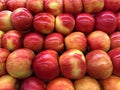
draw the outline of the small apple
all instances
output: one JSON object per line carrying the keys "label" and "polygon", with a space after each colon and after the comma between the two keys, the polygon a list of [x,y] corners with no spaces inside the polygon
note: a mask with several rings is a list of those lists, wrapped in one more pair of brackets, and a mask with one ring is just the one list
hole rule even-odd
{"label": "small apple", "polygon": [[117,20],[117,24],[116,31],[120,31],[120,12],[117,12],[116,14]]}
{"label": "small apple", "polygon": [[0,31],[0,49],[2,46],[2,39],[5,33],[5,31],[4,33],[1,29]]}

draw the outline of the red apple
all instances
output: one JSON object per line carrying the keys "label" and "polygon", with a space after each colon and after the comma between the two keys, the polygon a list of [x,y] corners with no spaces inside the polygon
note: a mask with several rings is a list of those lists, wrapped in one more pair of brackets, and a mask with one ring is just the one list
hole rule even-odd
{"label": "red apple", "polygon": [[32,70],[31,65],[32,67],[32,61],[34,57],[35,56],[33,51],[29,49],[25,48],[21,48],[21,49],[14,50],[14,51],[10,53],[7,59],[6,63],[6,67],[7,71],[9,74],[10,75],[13,77],[20,79],[24,79],[28,77],[32,74]]}
{"label": "red apple", "polygon": [[87,13],[81,13],[77,15],[76,18],[76,24],[75,25],[76,31],[84,32],[82,33],[88,34],[92,32],[94,28],[95,24],[95,20],[93,16],[91,14]]}
{"label": "red apple", "polygon": [[67,78],[72,79],[79,79],[83,77],[85,75],[86,71],[87,68],[86,63],[85,57],[81,51],[76,49],[71,49],[66,51],[60,56],[59,61],[60,67],[62,75]]}
{"label": "red apple", "polygon": [[82,12],[83,7],[82,2],[82,0],[63,0],[64,11],[65,13],[69,13],[75,15],[81,12]]}
{"label": "red apple", "polygon": [[6,0],[0,0],[0,11],[7,9],[6,8]]}
{"label": "red apple", "polygon": [[120,31],[120,12],[119,12],[117,13],[116,14],[117,20],[117,24],[116,31]]}
{"label": "red apple", "polygon": [[44,9],[45,7],[45,12],[50,13],[55,16],[56,16],[62,13],[63,11],[63,1],[61,0],[45,0],[45,4]]}
{"label": "red apple", "polygon": [[109,55],[104,51],[102,50],[94,50],[92,51],[87,53],[86,57],[87,67],[87,73],[92,77],[96,79],[106,79],[107,78],[112,74],[113,68],[112,62]]}
{"label": "red apple", "polygon": [[28,48],[34,51],[35,52],[37,52],[43,49],[44,38],[42,34],[35,32],[31,32],[27,34],[26,34],[23,40],[23,46],[26,48]]}
{"label": "red apple", "polygon": [[58,52],[62,52],[64,49],[64,37],[59,33],[54,33],[56,32],[52,33],[51,33],[46,36],[44,43],[44,49],[50,49],[54,50]]}
{"label": "red apple", "polygon": [[82,51],[85,52],[87,47],[87,39],[84,33],[80,32],[73,32],[71,33],[65,37],[65,46],[67,50],[70,49],[77,49]]}
{"label": "red apple", "polygon": [[52,50],[46,50],[39,52],[35,57],[33,61],[33,71],[36,76],[43,80],[50,80],[56,78],[59,74],[58,58],[58,55],[56,51]]}
{"label": "red apple", "polygon": [[7,49],[11,51],[15,50],[22,47],[22,39],[21,41],[22,36],[20,32],[15,30],[11,30],[7,32],[6,32],[2,38],[2,46]]}
{"label": "red apple", "polygon": [[26,3],[26,8],[34,15],[44,11],[44,0],[27,0]]}
{"label": "red apple", "polygon": [[89,13],[97,13],[103,10],[104,4],[104,0],[82,0],[83,2],[84,12]]}
{"label": "red apple", "polygon": [[46,90],[45,87],[45,83],[43,81],[36,77],[30,76],[32,77],[29,77],[25,79],[21,82],[20,89],[21,90]]}
{"label": "red apple", "polygon": [[13,24],[15,29],[21,31],[21,32],[29,30],[32,26],[32,22],[33,18],[32,14],[30,13],[28,9],[24,8],[16,8],[18,9],[14,10],[11,16],[11,20]]}
{"label": "red apple", "polygon": [[90,50],[98,50],[96,49],[107,51],[110,49],[110,42],[111,44],[110,37],[107,35],[108,34],[102,31],[97,30],[99,31],[94,31],[90,33],[87,37],[88,42]]}
{"label": "red apple", "polygon": [[33,21],[33,25],[36,31],[37,31],[43,34],[47,34],[53,32],[55,24],[55,18],[52,14],[48,13],[47,13],[43,12],[45,13],[40,13],[36,15],[35,16]]}
{"label": "red apple", "polygon": [[0,49],[2,46],[2,39],[5,33],[6,32],[4,32],[0,30]]}
{"label": "red apple", "polygon": [[56,78],[50,81],[47,85],[47,90],[74,90],[74,88],[73,84],[71,80],[63,77],[58,77],[60,78]]}
{"label": "red apple", "polygon": [[62,13],[64,14],[61,14],[57,16],[56,15],[55,29],[56,31],[64,35],[66,35],[70,34],[73,30],[75,25],[75,21],[73,16],[72,15],[67,13]]}
{"label": "red apple", "polygon": [[113,12],[109,11],[103,11],[99,13],[96,15],[96,30],[100,30],[106,32],[108,34],[110,34],[115,31],[115,30],[117,26],[117,18],[115,14]]}

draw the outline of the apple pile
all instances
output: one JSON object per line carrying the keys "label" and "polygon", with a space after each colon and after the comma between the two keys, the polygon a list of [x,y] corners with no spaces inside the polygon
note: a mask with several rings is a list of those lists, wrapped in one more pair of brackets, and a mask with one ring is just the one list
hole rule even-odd
{"label": "apple pile", "polygon": [[120,0],[0,0],[0,90],[120,90]]}

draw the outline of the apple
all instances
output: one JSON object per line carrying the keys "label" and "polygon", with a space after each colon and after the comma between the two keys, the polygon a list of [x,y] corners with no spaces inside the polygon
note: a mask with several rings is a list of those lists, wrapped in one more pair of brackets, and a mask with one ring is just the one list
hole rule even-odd
{"label": "apple", "polygon": [[25,8],[26,2],[26,0],[8,0],[6,4],[7,8],[8,9],[12,11],[18,8]]}
{"label": "apple", "polygon": [[75,20],[73,16],[73,15],[66,13],[62,13],[64,14],[61,14],[57,16],[56,17],[55,26],[55,30],[60,33],[64,35],[68,35],[69,34],[73,31],[75,24]]}
{"label": "apple", "polygon": [[45,0],[44,3],[45,1],[44,9],[45,7],[45,12],[50,13],[55,16],[59,15],[59,14],[63,13],[63,1],[61,0]]}
{"label": "apple", "polygon": [[22,39],[21,41],[22,36],[20,32],[16,30],[11,30],[7,32],[6,32],[2,38],[2,46],[7,49],[11,51],[18,49],[22,47]]}
{"label": "apple", "polygon": [[97,13],[103,10],[104,6],[104,0],[82,0],[83,2],[83,6],[84,10],[83,11],[87,13]]}
{"label": "apple", "polygon": [[109,35],[111,42],[111,46],[110,44],[111,49],[118,47],[120,47],[120,32],[118,31],[116,32],[112,32],[114,33],[110,34],[110,37]]}
{"label": "apple", "polygon": [[77,15],[76,16],[75,23],[76,21],[75,27],[76,31],[78,31],[82,32],[87,35],[88,34],[92,32],[94,28],[95,24],[95,20],[93,16],[94,15],[92,15],[88,13],[81,13]]}
{"label": "apple", "polygon": [[6,8],[6,0],[0,0],[0,11],[7,9]]}
{"label": "apple", "polygon": [[34,76],[31,76],[27,78],[22,81],[20,86],[20,90],[46,90],[45,87],[46,86],[44,82],[45,81],[43,81],[38,78]]}
{"label": "apple", "polygon": [[64,49],[64,38],[62,34],[56,32],[48,34],[45,38],[44,45],[44,49],[50,49],[54,50],[58,52],[62,52]]}
{"label": "apple", "polygon": [[87,67],[86,64],[86,62],[84,54],[83,55],[82,51],[75,49],[71,49],[66,51],[59,57],[59,64],[62,75],[67,78],[72,79],[79,79],[83,77],[85,75]]}
{"label": "apple", "polygon": [[96,20],[96,28],[95,26],[96,30],[100,30],[106,32],[108,34],[110,34],[115,31],[115,30],[117,26],[117,18],[115,14],[113,12],[109,11],[101,11],[103,12],[99,12],[96,16],[95,18]]}
{"label": "apple", "polygon": [[5,32],[6,32],[13,29],[13,25],[11,21],[11,16],[12,12],[8,10],[4,10],[0,12],[0,22],[1,26],[0,24],[0,30],[1,30]]}
{"label": "apple", "polygon": [[21,48],[21,49],[14,50],[14,51],[10,53],[7,59],[6,63],[6,67],[8,74],[12,76],[13,77],[20,79],[24,79],[30,76],[31,76],[32,72],[32,67],[31,69],[32,63],[32,61],[35,55],[33,51],[29,49],[25,48]]}
{"label": "apple", "polygon": [[11,20],[15,29],[22,32],[29,30],[32,26],[33,18],[32,14],[30,13],[28,9],[24,8],[18,8],[14,10],[11,16]]}
{"label": "apple", "polygon": [[74,82],[74,86],[75,90],[101,90],[100,87],[100,86],[97,80],[89,76],[84,76],[83,78],[75,80]]}
{"label": "apple", "polygon": [[53,32],[55,24],[55,18],[52,14],[44,12],[42,13],[37,14],[34,16],[33,25],[35,30],[43,34],[48,34],[52,32]]}
{"label": "apple", "polygon": [[67,50],[70,49],[77,49],[83,51],[81,52],[85,52],[87,47],[87,39],[84,33],[80,32],[73,32],[71,33],[65,37],[65,46]]}
{"label": "apple", "polygon": [[33,61],[33,66],[32,64],[33,68],[33,71],[36,76],[42,80],[50,80],[56,78],[59,74],[58,58],[58,55],[56,51],[52,50],[44,50],[40,52],[35,56],[35,57]]}
{"label": "apple", "polygon": [[24,36],[23,41],[23,46],[26,48],[28,48],[34,51],[34,52],[38,52],[43,49],[44,37],[42,34],[35,32],[32,32],[28,33]]}
{"label": "apple", "polygon": [[120,0],[104,0],[104,4],[105,2],[104,6],[104,10],[108,10],[113,12],[117,12],[120,8]]}
{"label": "apple", "polygon": [[120,12],[117,12],[116,14],[117,20],[117,24],[116,31],[120,31]]}
{"label": "apple", "polygon": [[5,31],[4,33],[1,29],[0,31],[0,49],[2,46],[2,39],[5,33]]}
{"label": "apple", "polygon": [[26,8],[34,15],[44,11],[44,0],[27,0],[26,3]]}
{"label": "apple", "polygon": [[89,48],[91,50],[98,50],[96,49],[107,51],[110,49],[110,45],[111,41],[109,35],[106,33],[102,31],[98,30],[96,31],[94,31],[90,33],[87,37]]}
{"label": "apple", "polygon": [[73,84],[71,80],[64,77],[59,77],[57,78],[56,78],[50,81],[49,82],[47,85],[47,90],[74,90],[74,88]]}
{"label": "apple", "polygon": [[102,80],[99,81],[103,89],[104,90],[120,90],[120,86],[119,85],[120,81],[120,77],[114,76],[116,75],[112,75],[106,79]]}
{"label": "apple", "polygon": [[82,12],[83,8],[82,0],[63,0],[64,11],[65,13],[69,13],[75,15],[81,12]]}
{"label": "apple", "polygon": [[110,57],[105,51],[101,50],[94,50],[92,51],[87,53],[86,58],[87,67],[87,71],[88,75],[89,75],[94,78],[97,79],[105,79],[109,77],[112,73],[113,71],[113,67],[112,62]]}

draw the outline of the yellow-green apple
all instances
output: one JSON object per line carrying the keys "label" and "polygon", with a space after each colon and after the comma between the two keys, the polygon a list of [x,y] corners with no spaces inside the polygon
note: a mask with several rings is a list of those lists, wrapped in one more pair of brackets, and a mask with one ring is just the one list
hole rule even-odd
{"label": "yellow-green apple", "polygon": [[67,50],[70,49],[77,49],[82,51],[85,52],[87,47],[87,39],[84,33],[80,32],[73,32],[71,33],[65,37],[65,46]]}
{"label": "yellow-green apple", "polygon": [[109,35],[111,42],[111,46],[110,44],[111,49],[118,47],[120,47],[120,32],[118,31],[116,32],[112,32],[114,33],[110,34],[110,37]]}
{"label": "yellow-green apple", "polygon": [[7,32],[6,32],[2,38],[2,46],[7,49],[11,51],[15,50],[22,47],[22,39],[21,41],[22,36],[20,32],[16,30],[11,30]]}
{"label": "yellow-green apple", "polygon": [[116,14],[117,20],[117,24],[116,31],[120,31],[120,12],[117,12]]}
{"label": "yellow-green apple", "polygon": [[55,18],[52,14],[44,12],[42,13],[37,14],[34,16],[33,25],[34,27],[36,31],[37,31],[43,34],[48,34],[52,32],[53,32],[55,24]]}
{"label": "yellow-green apple", "polygon": [[43,80],[50,80],[56,78],[59,74],[58,58],[58,55],[56,51],[52,50],[44,50],[40,52],[35,56],[35,57],[33,61],[33,71],[35,75],[39,78]]}
{"label": "yellow-green apple", "polygon": [[55,26],[55,30],[60,33],[64,35],[66,35],[70,34],[73,30],[75,25],[75,21],[73,15],[66,13],[62,13],[64,14],[61,14],[57,16],[56,17]]}
{"label": "yellow-green apple", "polygon": [[83,77],[85,75],[87,67],[86,64],[86,62],[84,54],[83,55],[82,51],[75,49],[71,49],[69,50],[68,50],[63,53],[62,54],[59,58],[59,64],[62,75],[67,78],[72,79],[79,79]]}
{"label": "yellow-green apple", "polygon": [[47,85],[47,90],[74,90],[74,88],[73,84],[71,80],[64,77],[59,77],[57,78],[56,78],[50,81],[49,82]]}
{"label": "yellow-green apple", "polygon": [[120,90],[120,77],[114,76],[116,75],[112,75],[106,79],[102,80],[99,81],[101,86],[103,89],[101,90]]}
{"label": "yellow-green apple", "polygon": [[53,33],[51,33],[46,36],[44,43],[44,49],[50,49],[54,50],[58,52],[62,52],[64,49],[64,38],[62,34],[55,32]]}
{"label": "yellow-green apple", "polygon": [[63,1],[61,0],[45,0],[44,3],[45,1],[44,9],[45,7],[45,12],[50,13],[55,16],[56,16],[62,13],[63,11]]}
{"label": "yellow-green apple", "polygon": [[4,31],[5,32],[9,31],[9,30],[13,29],[13,25],[11,21],[11,16],[12,12],[8,10],[4,10],[0,12],[0,30]]}
{"label": "yellow-green apple", "polygon": [[114,12],[118,11],[120,8],[120,0],[104,0],[104,10],[108,10]]}
{"label": "yellow-green apple", "polygon": [[108,53],[108,54],[111,58],[113,65],[113,74],[117,75],[115,76],[120,76],[120,47],[115,47],[117,48],[111,49]]}
{"label": "yellow-green apple", "polygon": [[38,78],[34,76],[30,76],[32,77],[29,77],[25,79],[21,82],[20,89],[21,90],[47,90],[45,89],[46,87],[46,86],[44,82],[45,81],[43,81]]}
{"label": "yellow-green apple", "polygon": [[98,30],[99,31],[94,31],[90,33],[87,37],[89,48],[91,50],[98,50],[96,49],[107,51],[110,49],[110,45],[111,41],[110,38],[107,33],[106,33],[102,31]]}
{"label": "yellow-green apple", "polygon": [[7,58],[10,53],[7,49],[3,48],[0,48],[0,75],[3,75],[7,73],[6,70],[6,62]]}
{"label": "yellow-green apple", "polygon": [[10,75],[13,77],[20,79],[24,79],[28,77],[32,74],[32,70],[31,65],[32,67],[32,61],[35,55],[33,51],[29,49],[25,48],[21,48],[21,49],[14,50],[14,51],[10,53],[7,59],[6,63],[6,67],[7,71],[9,74]]}
{"label": "yellow-green apple", "polygon": [[100,30],[106,32],[108,34],[110,34],[115,31],[115,30],[117,26],[117,18],[115,14],[111,11],[101,11],[103,12],[99,12],[95,17],[96,21],[96,28],[95,26],[96,30]]}
{"label": "yellow-green apple", "polygon": [[33,17],[31,13],[30,13],[28,9],[24,8],[18,8],[14,10],[11,15],[11,20],[15,29],[20,31],[23,32],[29,30],[32,26]]}
{"label": "yellow-green apple", "polygon": [[34,15],[44,11],[44,0],[27,0],[26,3],[26,8]]}
{"label": "yellow-green apple", "polygon": [[104,0],[82,0],[83,2],[83,6],[84,10],[83,11],[87,13],[97,13],[103,10],[104,6]]}
{"label": "yellow-green apple", "polygon": [[74,82],[74,86],[75,90],[101,90],[100,87],[100,86],[97,80],[96,79],[89,76],[84,76],[83,78],[75,80]]}
{"label": "yellow-green apple", "polygon": [[92,15],[88,13],[81,13],[77,15],[76,16],[76,21],[75,19],[76,24],[75,25],[76,31],[79,31],[84,33],[87,34],[91,33],[93,31],[95,24],[95,20],[93,16],[94,15]]}
{"label": "yellow-green apple", "polygon": [[18,8],[20,8],[24,7],[25,9],[26,4],[26,0],[8,0],[6,4],[7,8],[7,9],[12,11]]}
{"label": "yellow-green apple", "polygon": [[113,67],[112,62],[110,57],[105,51],[101,50],[94,50],[92,51],[87,53],[86,57],[87,67],[87,73],[92,77],[96,79],[105,79],[109,77],[112,73],[113,71]]}
{"label": "yellow-green apple", "polygon": [[1,29],[0,31],[0,49],[2,46],[2,39],[5,33],[5,31],[4,33]]}
{"label": "yellow-green apple", "polygon": [[75,15],[81,12],[82,12],[83,9],[82,0],[63,0],[64,11],[65,13],[69,13]]}
{"label": "yellow-green apple", "polygon": [[28,48],[34,51],[34,52],[38,52],[43,49],[44,37],[42,34],[35,32],[32,32],[28,33],[24,36],[23,41],[23,46],[26,48]]}
{"label": "yellow-green apple", "polygon": [[7,9],[6,8],[6,0],[0,0],[0,11]]}

